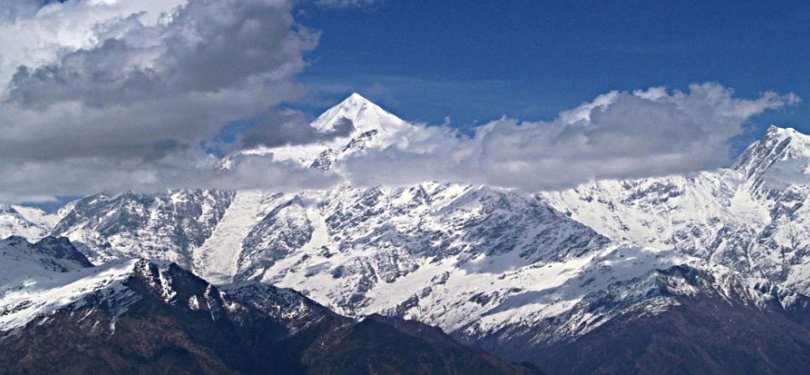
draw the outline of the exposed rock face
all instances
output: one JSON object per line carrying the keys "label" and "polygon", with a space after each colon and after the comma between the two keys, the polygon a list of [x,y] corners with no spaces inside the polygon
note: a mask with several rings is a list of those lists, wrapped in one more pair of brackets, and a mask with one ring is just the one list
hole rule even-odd
{"label": "exposed rock face", "polygon": [[523,331],[491,336],[477,343],[483,348],[512,359],[528,360],[542,365],[542,369],[550,373],[592,374],[597,373],[631,374],[672,373],[730,374],[735,373],[803,373],[808,371],[810,299],[805,296],[783,291],[766,284],[747,288],[739,284],[744,281],[735,276],[725,280],[716,280],[712,274],[681,265],[657,272],[654,289],[644,289],[633,298],[624,300],[608,293],[582,308],[605,309],[618,312],[597,328],[565,340],[528,347],[524,344],[537,337],[532,335],[544,327],[528,327]]}
{"label": "exposed rock face", "polygon": [[810,138],[793,130],[771,127],[764,138],[749,147],[732,169],[703,173],[690,177],[670,177],[628,181],[599,181],[566,191],[540,194],[551,205],[610,238],[660,248],[672,248],[748,274],[761,275],[770,280],[805,293],[810,293],[810,212],[807,204],[810,199]]}
{"label": "exposed rock face", "polygon": [[165,194],[149,195],[129,193],[111,197],[100,195],[87,197],[73,203],[53,230],[54,234],[67,237],[79,245],[93,263],[102,263],[125,257],[138,257],[176,262],[187,267],[191,267],[190,256],[192,250],[202,245],[220,221],[233,198],[233,192],[201,191],[179,191]]}
{"label": "exposed rock face", "polygon": [[[26,303],[18,304],[14,291],[4,287],[0,300],[0,369],[9,374],[40,373],[88,374],[93,373],[271,374],[436,373],[527,374],[532,369],[506,363],[493,356],[463,346],[437,329],[413,322],[406,323],[393,319],[370,319],[359,322],[338,315],[295,292],[257,284],[233,285],[226,293],[172,263],[157,264],[142,260],[117,261],[105,266],[92,267],[79,260],[73,270],[51,268],[49,264],[30,259],[32,267],[39,267],[40,280],[28,286]],[[63,240],[54,240],[38,255],[55,259],[76,250]],[[11,248],[24,247],[24,252],[34,253],[38,246],[7,240]],[[51,297],[56,291],[60,297],[56,302]]]}
{"label": "exposed rock face", "polygon": [[[115,197],[93,196],[74,202],[62,211],[50,233],[69,237],[93,263],[113,262],[124,256],[179,263],[216,284],[265,283],[294,289],[340,314],[356,318],[377,314],[415,320],[440,327],[455,337],[517,360],[533,360],[551,370],[624,372],[675,371],[713,372],[729,361],[779,373],[803,368],[805,296],[810,294],[810,197],[810,138],[793,130],[773,128],[741,156],[734,167],[690,175],[630,180],[602,180],[561,191],[530,194],[491,187],[427,182],[408,186],[364,187],[344,186],[290,193],[186,191],[154,195],[123,194]],[[403,141],[402,134],[410,125],[356,95],[322,115],[312,126],[325,132],[351,130],[322,143],[247,150],[224,158],[221,168],[228,168],[246,157],[271,157],[315,168],[338,170],[346,158]],[[766,326],[797,345],[773,337],[776,346],[794,352],[783,366],[771,360],[776,352],[751,352],[742,334],[772,337],[758,330],[734,331],[736,326],[723,323],[723,318],[773,322]],[[696,362],[686,367],[660,367],[641,347],[664,345],[652,333],[659,322],[667,333],[668,356],[673,363]],[[634,367],[624,367],[610,358],[623,354],[615,351],[598,352],[599,345],[634,348],[626,353]],[[715,324],[723,335],[739,338],[724,348],[703,333]],[[702,308],[717,312],[713,319],[696,312]],[[305,329],[287,321],[281,324],[293,331]],[[261,293],[288,298],[268,288]],[[270,303],[270,311],[284,312],[283,308]],[[715,347],[700,353],[696,347]],[[583,357],[594,362],[585,367]]]}

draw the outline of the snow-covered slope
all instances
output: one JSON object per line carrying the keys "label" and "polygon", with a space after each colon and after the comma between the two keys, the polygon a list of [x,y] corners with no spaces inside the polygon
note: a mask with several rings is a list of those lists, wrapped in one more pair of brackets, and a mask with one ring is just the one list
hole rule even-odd
{"label": "snow-covered slope", "polygon": [[234,194],[230,192],[199,190],[195,191],[177,191],[153,195],[126,193],[111,197],[100,195],[90,196],[72,203],[68,212],[63,213],[63,217],[53,229],[53,234],[70,238],[94,263],[98,264],[121,258],[135,258],[156,259],[177,263],[187,268],[191,267],[191,253],[209,238],[229,206]]}
{"label": "snow-covered slope", "polygon": [[[609,244],[606,238],[557,212],[530,195],[501,189],[445,184],[427,183],[399,188],[363,188],[343,187],[331,190],[276,194],[248,191],[235,193],[226,211],[210,230],[198,231],[209,235],[195,247],[189,244],[186,251],[178,251],[178,244],[188,244],[184,230],[165,231],[181,219],[163,216],[164,205],[135,205],[143,199],[130,195],[109,198],[104,210],[93,211],[93,216],[77,221],[80,227],[59,232],[82,244],[88,254],[137,255],[192,265],[199,275],[220,282],[255,280],[297,289],[343,314],[360,316],[392,308],[446,276],[447,272],[465,269],[496,276],[508,271],[545,262],[562,262],[600,251]],[[127,225],[114,226],[96,218],[123,217],[118,207],[138,207],[138,218],[147,217],[155,220],[126,220]],[[405,280],[416,290],[395,287]],[[107,242],[86,242],[85,238],[102,238]],[[395,290],[402,290],[401,296],[387,296]],[[110,230],[109,234],[97,232],[94,228]],[[106,244],[123,237],[113,246]],[[164,229],[155,234],[152,228]],[[76,220],[69,214],[65,220]]]}
{"label": "snow-covered slope", "polygon": [[271,157],[275,160],[282,161],[287,160],[299,163],[307,167],[330,169],[334,163],[367,149],[383,148],[404,140],[404,133],[410,125],[394,115],[387,112],[372,102],[355,92],[342,102],[322,114],[310,125],[319,132],[326,134],[335,133],[335,137],[321,143],[300,145],[288,145],[277,147],[267,147],[261,146],[254,149],[240,151],[225,157],[221,164],[223,168],[230,168],[233,163],[238,163],[241,158],[258,156]]}
{"label": "snow-covered slope", "polygon": [[[256,281],[291,288],[342,314],[359,317],[377,313],[413,319],[438,326],[468,341],[494,347],[540,348],[585,336],[614,319],[655,316],[704,296],[764,311],[785,311],[803,306],[810,291],[810,215],[808,211],[810,138],[794,130],[773,128],[743,154],[733,168],[682,176],[641,179],[594,181],[566,191],[531,194],[498,188],[427,182],[413,185],[364,188],[348,186],[294,193],[189,191],[152,195],[89,196],[66,208],[52,233],[69,237],[93,262],[108,262],[125,256],[175,262],[218,284]],[[299,162],[308,167],[332,169],[351,154],[396,143],[409,125],[360,96],[353,95],[312,123],[318,131],[329,132],[351,123],[352,132],[319,144],[261,148],[232,155],[223,160],[224,169],[246,157],[271,157]]]}
{"label": "snow-covered slope", "polygon": [[542,199],[574,219],[615,240],[624,240],[647,246],[670,248],[724,265],[744,273],[757,275],[806,293],[810,292],[810,216],[810,138],[793,130],[771,127],[764,138],[750,146],[733,167],[686,177],[680,176],[619,181],[595,181],[567,191],[540,193]]}
{"label": "snow-covered slope", "polygon": [[18,237],[0,242],[0,356],[0,367],[7,373],[152,373],[261,374],[357,373],[357,363],[362,364],[362,370],[374,373],[408,373],[416,361],[426,373],[468,373],[472,370],[495,374],[527,374],[529,370],[464,346],[432,327],[390,319],[357,322],[334,313],[296,292],[267,285],[245,283],[230,286],[226,293],[175,264],[122,259],[94,267],[64,239],[48,238],[33,245]]}
{"label": "snow-covered slope", "polygon": [[[330,191],[283,195],[245,239],[237,265],[236,280],[259,280],[297,289],[345,314],[357,316],[375,312],[382,308],[379,304],[404,302],[415,291],[428,287],[449,269],[481,268],[493,275],[540,262],[570,259],[601,248],[608,242],[589,229],[557,213],[529,196],[489,188],[439,184],[424,184],[410,187],[361,189],[346,187]],[[406,281],[412,283],[407,289],[393,288],[405,294],[386,297],[385,290]]]}
{"label": "snow-covered slope", "polygon": [[99,289],[109,287],[112,295],[121,288],[114,285],[123,281],[124,269],[128,267],[129,261],[118,261],[97,269],[91,268],[92,264],[66,240],[47,237],[39,242],[31,244],[21,237],[10,237],[0,242],[0,332],[8,331],[23,326],[34,319],[79,301],[87,295],[95,292]]}
{"label": "snow-covered slope", "polygon": [[[110,326],[101,329],[114,331],[116,319],[129,311],[130,307],[146,298],[156,297],[162,303],[192,311],[210,311],[212,320],[215,313],[225,314],[226,307],[219,291],[174,263],[162,262],[156,263],[141,259],[118,259],[99,266],[94,266],[65,238],[47,237],[36,243],[31,243],[20,237],[11,237],[0,242],[0,342],[6,334],[18,332],[34,321],[41,325],[54,315],[67,313],[73,318],[74,312],[86,317],[99,312],[109,320]],[[94,319],[89,319],[94,329],[99,322]],[[239,310],[238,301],[232,309]],[[279,300],[279,304],[292,303]]]}
{"label": "snow-covered slope", "polygon": [[0,288],[23,288],[30,279],[50,276],[56,273],[62,273],[76,270],[92,266],[90,262],[64,238],[46,237],[34,244],[19,236],[12,236],[0,241]]}
{"label": "snow-covered slope", "polygon": [[57,215],[50,215],[39,209],[25,206],[0,204],[0,238],[5,238],[14,235],[23,237],[27,239],[36,241],[48,234],[59,219]]}
{"label": "snow-covered slope", "polygon": [[[140,259],[120,259],[95,267],[65,238],[47,237],[36,243],[31,243],[20,237],[11,237],[0,242],[0,341],[7,332],[20,330],[33,320],[46,321],[52,314],[80,311],[87,316],[101,310],[111,321],[110,331],[114,329],[115,320],[148,295],[152,295],[163,303],[192,311],[206,311],[217,308],[224,314],[226,309],[233,309],[238,316],[241,302],[236,300],[226,308],[222,295],[206,282],[173,263],[163,262],[156,263]],[[266,306],[273,305],[276,310],[273,316],[292,325],[300,325],[305,323],[298,320],[328,311],[292,291],[261,285],[244,284],[232,287],[234,296],[241,295],[255,303],[259,300]],[[258,289],[264,293],[251,292]]]}

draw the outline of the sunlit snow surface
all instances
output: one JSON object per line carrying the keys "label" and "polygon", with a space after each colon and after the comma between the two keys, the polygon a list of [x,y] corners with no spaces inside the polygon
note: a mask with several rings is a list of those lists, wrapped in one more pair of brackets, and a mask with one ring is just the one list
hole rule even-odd
{"label": "sunlit snow surface", "polygon": [[700,173],[690,177],[668,177],[626,181],[598,181],[561,192],[540,193],[543,199],[559,210],[614,240],[623,240],[646,246],[675,249],[744,272],[762,276],[810,294],[810,269],[808,263],[810,259],[810,192],[810,138],[793,130],[772,127],[764,139],[754,144],[741,156],[733,169]]}
{"label": "sunlit snow surface", "polygon": [[134,296],[123,284],[132,273],[137,260],[118,260],[99,267],[86,268],[65,260],[59,261],[41,256],[26,241],[12,240],[0,241],[0,331],[7,331],[24,325],[37,318],[68,306],[77,308],[82,306],[85,297],[94,294],[106,301],[111,308],[115,309],[113,315],[122,313]]}
{"label": "sunlit snow surface", "polygon": [[[27,298],[34,302],[27,316],[50,310],[48,286],[64,288],[62,307],[86,291],[116,284],[128,265],[114,259],[137,257],[175,262],[216,283],[259,281],[297,290],[340,313],[356,317],[379,312],[435,324],[450,332],[479,338],[490,334],[529,335],[538,340],[560,340],[585,333],[622,313],[657,314],[679,303],[679,297],[710,293],[758,306],[773,303],[788,306],[799,293],[810,293],[810,215],[808,174],[810,138],[789,129],[771,128],[765,138],[751,146],[732,168],[690,175],[619,181],[597,181],[564,191],[530,194],[489,187],[427,182],[408,186],[362,188],[345,186],[296,193],[183,191],[152,195],[88,196],[61,211],[55,225],[39,220],[43,227],[34,237],[50,232],[70,237],[94,263],[109,263],[97,277],[80,270],[58,275],[40,275],[23,291],[4,291],[3,309]],[[355,126],[352,134],[315,145],[256,149],[225,158],[223,168],[245,156],[265,156],[296,161],[317,168],[329,168],[354,153],[402,141],[397,134],[409,125],[357,95],[321,116],[313,126],[327,132],[346,118]]]}
{"label": "sunlit snow surface", "polygon": [[47,235],[51,230],[58,220],[58,215],[48,215],[44,211],[34,208],[15,205],[6,205],[0,204],[0,239],[6,238],[12,235],[20,236],[35,241]]}

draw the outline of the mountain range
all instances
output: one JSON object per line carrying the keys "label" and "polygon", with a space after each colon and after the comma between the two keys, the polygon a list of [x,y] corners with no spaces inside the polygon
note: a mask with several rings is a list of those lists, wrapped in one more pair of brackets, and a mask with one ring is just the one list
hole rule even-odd
{"label": "mountain range", "polygon": [[[627,180],[595,180],[563,191],[526,192],[498,187],[427,181],[403,186],[339,186],[295,192],[184,190],[153,194],[92,195],[76,200],[52,214],[21,206],[0,206],[0,235],[11,236],[0,245],[0,364],[16,363],[31,372],[47,372],[59,363],[69,363],[77,374],[98,365],[111,370],[155,366],[198,372],[269,372],[265,350],[279,354],[272,368],[314,373],[389,372],[524,373],[536,368],[549,373],[800,373],[810,372],[810,137],[791,129],[770,127],[764,137],[751,145],[731,167],[686,175]],[[316,130],[337,135],[315,144],[260,147],[225,156],[219,167],[227,170],[247,158],[267,157],[340,173],[343,161],[372,150],[381,150],[406,140],[411,125],[355,93],[311,123]],[[69,358],[76,351],[87,352],[88,359]],[[411,368],[416,363],[434,367]]]}
{"label": "mountain range", "polygon": [[0,297],[0,368],[5,373],[107,374],[111,373],[248,374],[448,373],[467,374],[524,374],[539,373],[534,368],[510,364],[484,352],[463,346],[439,330],[416,322],[374,315],[359,322],[336,314],[297,292],[257,283],[233,284],[220,289],[172,263],[126,258],[95,267],[65,238],[46,237],[33,245],[19,236],[0,241],[0,259],[3,270]]}

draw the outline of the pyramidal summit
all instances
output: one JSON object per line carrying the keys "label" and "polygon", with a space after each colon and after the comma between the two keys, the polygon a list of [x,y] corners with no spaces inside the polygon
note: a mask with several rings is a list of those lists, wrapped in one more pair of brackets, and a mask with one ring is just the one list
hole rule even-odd
{"label": "pyramidal summit", "polygon": [[0,0],[0,375],[60,374],[343,375],[660,375],[810,374],[810,112],[803,101],[810,93],[810,2],[675,2],[534,1],[279,0]]}
{"label": "pyramidal summit", "polygon": [[[810,315],[810,226],[809,195],[810,137],[791,129],[772,127],[729,167],[691,175],[622,180],[599,180],[561,191],[524,192],[489,186],[426,182],[401,186],[356,187],[349,185],[295,192],[184,190],[155,194],[92,195],[78,199],[52,215],[21,206],[5,206],[0,215],[4,236],[16,235],[3,243],[3,275],[20,274],[4,279],[0,326],[8,338],[0,342],[3,347],[52,340],[42,324],[55,326],[66,337],[92,337],[98,345],[131,332],[137,319],[148,319],[153,309],[211,316],[211,325],[223,319],[239,326],[276,318],[292,334],[309,330],[322,313],[351,335],[369,324],[419,338],[417,324],[436,327],[449,336],[425,338],[430,342],[485,351],[507,360],[502,363],[485,356],[474,359],[508,372],[530,371],[507,363],[525,363],[551,373],[591,373],[607,366],[621,372],[638,368],[668,371],[659,354],[665,352],[690,372],[707,373],[755,367],[804,370],[810,358],[810,332],[805,323]],[[355,93],[314,120],[311,127],[326,134],[350,123],[350,131],[315,144],[260,147],[226,156],[226,165],[246,156],[288,159],[308,168],[333,168],[351,155],[392,145],[411,125]],[[104,325],[71,325],[78,315],[101,314]],[[0,363],[19,360],[17,352],[5,350]],[[222,358],[212,356],[210,366],[235,366]],[[261,366],[260,357],[249,357],[243,366]],[[187,332],[198,328],[180,324],[170,328]],[[751,336],[769,345],[751,346]]]}

